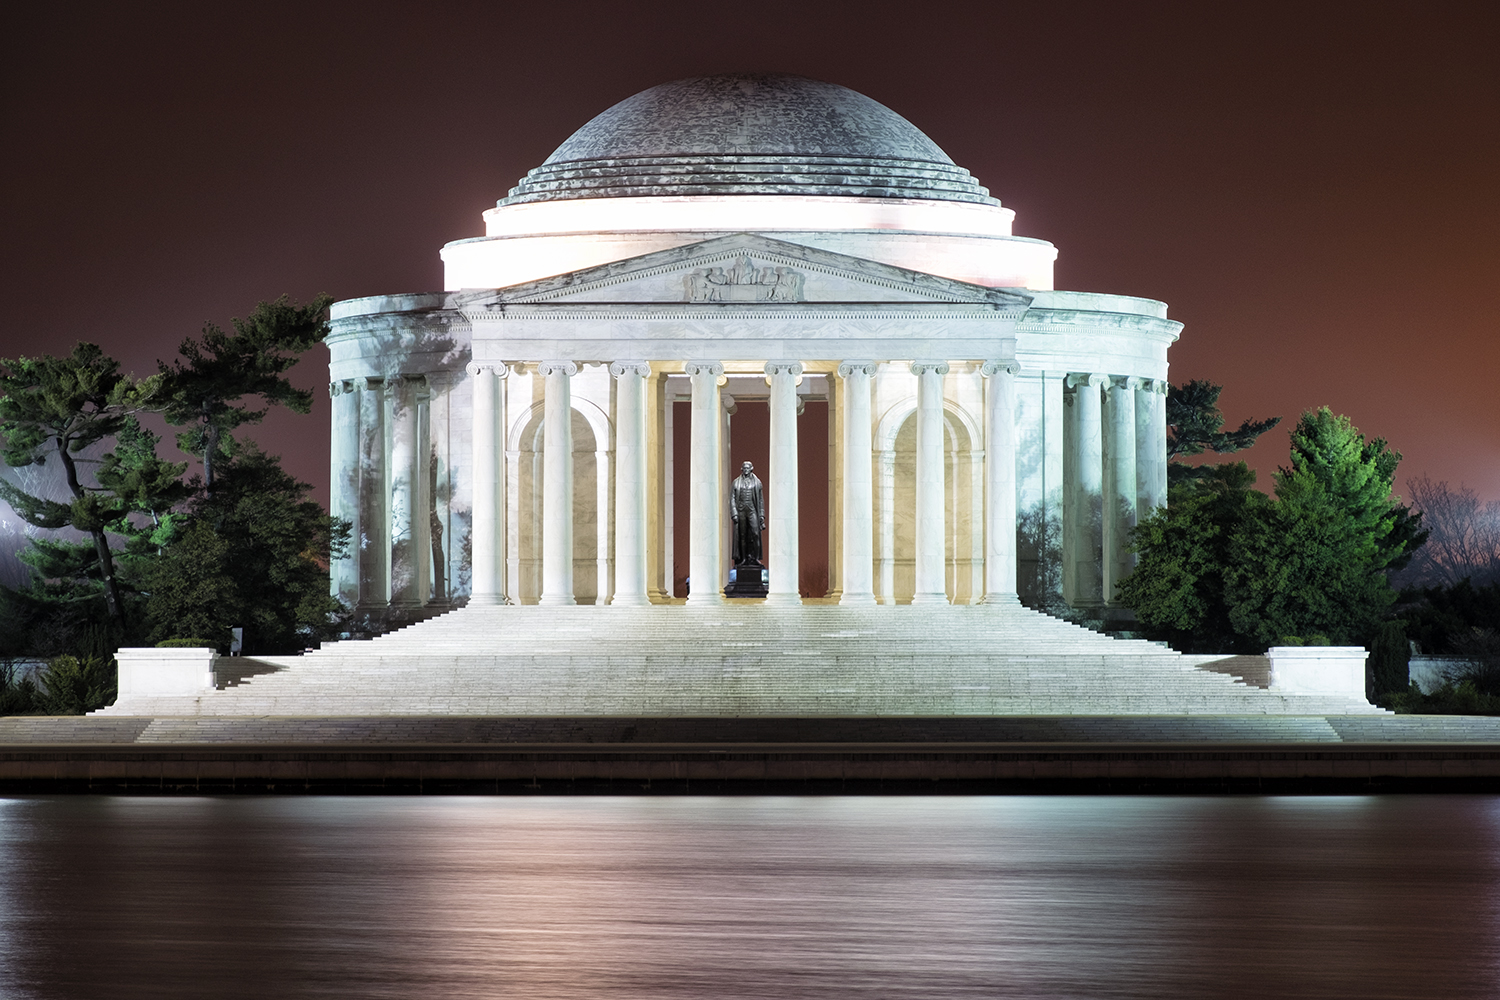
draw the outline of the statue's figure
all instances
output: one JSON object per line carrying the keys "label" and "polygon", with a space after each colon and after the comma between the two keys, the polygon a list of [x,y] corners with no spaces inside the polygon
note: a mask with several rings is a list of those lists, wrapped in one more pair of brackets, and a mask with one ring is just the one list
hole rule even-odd
{"label": "statue's figure", "polygon": [[746,460],[742,465],[740,475],[731,483],[730,512],[734,527],[736,565],[752,561],[758,563],[761,556],[761,534],[764,529],[764,507],[762,483],[753,471],[753,464]]}

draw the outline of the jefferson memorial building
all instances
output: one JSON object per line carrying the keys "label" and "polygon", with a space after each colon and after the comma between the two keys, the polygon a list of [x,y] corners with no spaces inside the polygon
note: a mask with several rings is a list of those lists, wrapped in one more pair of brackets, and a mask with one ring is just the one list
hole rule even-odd
{"label": "jefferson memorial building", "polygon": [[747,458],[764,484],[769,604],[824,598],[844,604],[1011,603],[1102,618],[1131,562],[1126,536],[1139,517],[1166,501],[1166,353],[1181,329],[1158,300],[1053,289],[1054,245],[1011,233],[1014,214],[910,122],[873,100],[839,86],[786,75],[728,75],[669,82],[627,98],[586,123],[484,215],[485,234],[443,246],[446,291],[372,296],[335,304],[330,337],[333,513],[353,522],[355,545],[332,567],[335,593],[373,618],[417,618],[452,605],[721,603],[731,567],[729,483]]}

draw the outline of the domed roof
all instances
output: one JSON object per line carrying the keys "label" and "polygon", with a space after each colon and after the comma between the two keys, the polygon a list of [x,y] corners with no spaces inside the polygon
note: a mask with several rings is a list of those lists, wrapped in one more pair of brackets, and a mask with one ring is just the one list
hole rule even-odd
{"label": "domed roof", "polygon": [[998,204],[973,178],[909,121],[872,99],[841,86],[783,74],[733,74],[686,79],[649,88],[609,108],[579,129],[540,166],[529,172],[498,206],[569,199],[709,195],[799,195],[913,199]]}

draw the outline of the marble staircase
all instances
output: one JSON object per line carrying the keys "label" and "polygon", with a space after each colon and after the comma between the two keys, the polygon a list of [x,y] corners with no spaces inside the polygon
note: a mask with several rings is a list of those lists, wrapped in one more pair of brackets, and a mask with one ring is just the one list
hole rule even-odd
{"label": "marble staircase", "polygon": [[625,716],[664,717],[1330,715],[1384,714],[1361,700],[1279,694],[1198,668],[1216,657],[1186,656],[1149,642],[1111,638],[1022,607],[777,607],[739,603],[713,607],[468,607],[369,640],[331,643],[299,657],[239,658],[219,675],[238,679],[199,696],[144,697],[118,703],[98,714],[108,716]]}

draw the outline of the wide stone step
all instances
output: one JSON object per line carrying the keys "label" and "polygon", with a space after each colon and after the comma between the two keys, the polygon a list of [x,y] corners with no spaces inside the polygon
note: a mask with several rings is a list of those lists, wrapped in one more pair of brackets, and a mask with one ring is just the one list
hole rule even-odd
{"label": "wide stone step", "polygon": [[544,608],[533,607],[467,608],[421,622],[373,640],[332,643],[301,657],[243,658],[235,663],[236,684],[192,698],[138,699],[105,711],[107,715],[168,714],[192,716],[449,714],[454,715],[829,716],[1106,715],[1312,715],[1378,712],[1367,704],[1346,699],[1291,696],[1248,687],[1230,676],[1195,669],[1206,657],[1187,657],[1143,640],[1117,640],[1020,607],[750,607]]}

